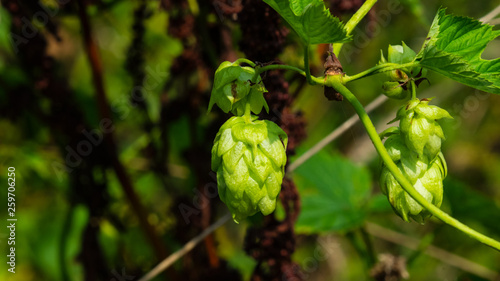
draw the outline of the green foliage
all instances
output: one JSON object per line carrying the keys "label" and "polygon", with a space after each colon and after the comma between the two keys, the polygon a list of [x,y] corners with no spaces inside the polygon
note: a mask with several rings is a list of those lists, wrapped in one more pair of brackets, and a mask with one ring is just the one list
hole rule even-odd
{"label": "green foliage", "polygon": [[440,9],[437,14],[433,22],[427,38],[422,48],[417,57],[419,64],[425,67],[471,87],[491,93],[500,94],[500,58],[492,60],[485,60],[480,57],[487,44],[495,38],[500,35],[500,30],[493,30],[491,25],[483,24],[476,20],[470,18],[445,14],[445,9]]}
{"label": "green foliage", "polygon": [[[366,169],[356,166],[350,161],[339,156],[331,156],[326,153],[319,153],[310,159],[296,170],[294,179],[301,193],[302,209],[296,224],[297,231],[305,233],[310,233],[330,231],[346,231],[355,229],[362,225],[369,210],[368,203],[370,196],[370,174]],[[380,208],[380,204],[376,204],[376,208]]]}
{"label": "green foliage", "polygon": [[349,41],[350,39],[343,25],[338,18],[332,16],[327,8],[326,9],[322,0],[263,0],[282,16],[299,36],[304,44],[337,43],[341,43]]}
{"label": "green foliage", "polygon": [[[34,55],[47,48],[45,64],[13,49],[13,32],[20,36],[5,5],[0,10],[0,108],[0,171],[14,165],[18,174],[16,196],[18,223],[16,240],[17,280],[82,280],[94,269],[87,262],[97,259],[105,270],[102,280],[123,279],[112,272],[138,277],[157,264],[153,248],[144,234],[112,168],[107,165],[93,165],[109,153],[101,153],[103,144],[92,146],[93,152],[71,172],[56,172],[53,163],[65,163],[67,145],[77,149],[67,138],[74,131],[53,129],[70,124],[81,113],[86,130],[96,129],[100,120],[91,69],[82,44],[83,38],[76,9],[56,5],[54,1],[44,1],[56,15],[51,18],[62,41],[51,40],[51,26],[28,16],[20,22],[29,32],[29,21],[47,41],[30,38],[20,43]],[[206,214],[202,195],[196,192],[207,176],[210,139],[214,136],[213,125],[222,122],[221,113],[205,114],[211,85],[207,78],[212,76],[221,57],[228,57],[211,36],[214,31],[229,30],[235,44],[242,35],[237,22],[220,21],[211,3],[189,1],[189,8],[165,10],[152,1],[144,15],[144,29],[134,24],[134,11],[139,4],[133,1],[106,1],[89,5],[93,32],[102,61],[104,85],[111,108],[118,156],[148,214],[147,218],[170,254],[201,231],[198,219]],[[351,231],[370,221],[417,238],[434,232],[437,246],[465,257],[498,272],[499,254],[432,220],[424,228],[395,218],[385,194],[370,195],[374,183],[367,168],[357,167],[347,160],[324,151],[298,168],[294,176],[299,187],[302,207],[296,230],[305,234],[298,239],[295,253],[308,252],[302,256],[295,254],[292,259],[306,270],[307,280],[320,278],[336,280],[365,280],[368,275],[360,257],[341,235],[335,235],[347,266],[328,275],[324,269],[334,260],[315,260],[314,268],[306,266],[325,248],[314,240],[318,233]],[[457,91],[442,87],[431,95],[453,97],[440,99],[445,109],[464,103],[464,110],[452,113],[462,115],[460,129],[446,131],[448,140],[443,152],[450,160],[450,174],[444,182],[444,210],[497,239],[500,232],[499,187],[498,126],[498,97],[490,97],[488,101],[468,99],[472,89]],[[430,38],[417,56],[406,44],[389,46],[389,61],[400,63],[415,62],[416,66],[430,69],[475,88],[498,93],[499,62],[482,60],[480,56],[485,46],[500,32],[471,19],[444,14],[442,9],[435,20]],[[299,35],[301,42],[289,36],[281,60],[299,66],[303,44],[348,41],[343,24],[336,18],[332,18],[319,0],[266,0],[273,8],[282,12],[287,22]],[[216,74],[210,108],[216,103],[225,112],[243,115],[247,103],[254,114],[268,107],[262,95],[266,90],[255,69],[226,62],[228,69]],[[392,15],[388,26],[374,25],[379,33],[368,41],[370,47],[345,49],[339,56],[346,74],[370,67],[378,54],[369,50],[385,49],[388,42],[415,42],[415,20],[425,21],[420,0],[403,0],[414,14],[423,17]],[[298,98],[292,107],[305,113],[308,137],[296,151],[304,151],[340,125],[350,113],[343,103],[327,103],[322,96],[322,87],[299,87],[296,78],[289,80],[291,92],[297,89]],[[257,262],[243,250],[247,221],[240,225],[228,224],[215,232],[216,255],[221,259],[217,273],[223,274],[229,269],[239,272],[248,281]],[[446,263],[423,256],[409,268],[412,280],[461,279],[462,269],[435,272]],[[183,275],[192,269],[209,269],[203,242],[183,261],[170,268]],[[473,15],[485,15],[497,2],[486,0],[480,3],[461,1],[447,3],[453,11]],[[380,93],[381,80],[365,79],[359,84],[348,84],[364,105]],[[331,147],[349,155],[355,146],[364,151],[355,129],[353,136],[340,137]],[[378,253],[392,251],[408,257],[411,251],[399,245],[381,242],[384,236],[372,240]],[[250,151],[263,134],[251,129],[233,137]],[[386,71],[394,87],[412,76],[407,69]],[[133,92],[144,86],[146,111],[130,102]],[[134,52],[146,60],[130,73],[123,67]],[[212,192],[209,220],[213,221],[224,212]],[[311,46],[313,72],[321,72],[320,46]],[[380,120],[395,107],[393,100],[372,113],[375,120]],[[188,37],[174,40],[172,31],[185,25],[175,26],[173,18],[195,29],[183,28]],[[67,117],[54,114],[68,104],[66,98],[79,110]],[[179,210],[180,202],[190,205],[190,222],[186,224]],[[270,169],[259,169],[253,160],[248,171],[252,180]],[[20,6],[26,15],[45,10],[36,4]],[[379,172],[378,160],[363,155],[374,175]],[[196,57],[197,68],[187,67],[179,72],[179,63],[191,63],[190,57]],[[133,82],[130,75],[136,72],[145,74],[143,82]],[[375,16],[383,17],[384,1],[378,1]],[[439,84],[444,77],[429,76],[432,86]],[[143,42],[142,47],[126,52],[132,42]],[[0,280],[8,280],[13,276],[5,270],[0,273]],[[43,89],[54,82],[60,86],[48,93]],[[387,145],[392,157],[402,149]],[[269,192],[267,185],[262,185],[257,197]],[[438,165],[440,174],[446,174],[446,165]],[[425,2],[428,7],[440,5],[434,0]],[[272,214],[280,221],[285,216],[283,212]],[[480,105],[472,111],[468,110],[475,101]],[[270,173],[283,174],[282,165],[279,172],[272,168]],[[498,49],[486,50],[496,57]],[[252,222],[260,221],[263,217],[257,214]],[[72,139],[80,144],[88,138]],[[272,163],[277,154],[263,162]],[[135,38],[134,29],[144,35]],[[257,144],[261,156],[266,152]],[[8,253],[5,242],[2,252]],[[6,184],[5,173],[0,180]],[[71,126],[78,131],[84,127]]]}
{"label": "green foliage", "polygon": [[[423,49],[418,55],[403,42],[403,45],[389,46],[388,62],[382,54],[380,65],[345,79],[341,70],[325,76],[324,82],[310,74],[307,47],[304,59],[306,69],[303,72],[310,84],[319,84],[333,88],[351,103],[366,129],[377,151],[382,158],[381,187],[397,214],[407,221],[411,218],[421,223],[427,218],[433,215],[484,243],[500,250],[500,243],[482,234],[451,218],[445,213],[439,210],[443,196],[443,181],[447,173],[446,163],[441,152],[441,143],[444,138],[444,133],[436,120],[451,117],[446,111],[434,106],[428,106],[429,99],[420,100],[416,98],[416,86],[426,79],[425,74],[419,67],[423,66],[443,73],[442,69],[457,67],[448,61],[439,61],[434,65],[428,62],[437,58],[436,50],[447,56],[464,62],[467,69],[468,82],[452,76],[457,73],[443,72],[447,75],[466,84],[475,79],[481,78],[493,85],[493,92],[496,84],[500,83],[500,70],[496,65],[498,60],[488,61],[482,60],[480,56],[489,41],[498,36],[499,32],[493,32],[491,26],[483,26],[479,22],[463,18],[444,15],[444,10],[439,10]],[[408,88],[407,83],[411,86],[412,99],[399,110],[395,120],[400,120],[400,130],[389,133],[389,138],[384,147],[375,130],[373,124],[362,105],[353,93],[344,86],[347,82],[362,78],[376,72],[385,72],[389,81],[383,85],[383,91],[387,96],[403,100],[406,96],[398,86]],[[309,31],[304,23],[308,18],[308,12],[314,5],[305,1],[280,2],[266,1],[280,13],[298,33],[304,43],[311,44],[310,38],[300,33]],[[349,30],[358,24],[362,18],[377,1],[366,1],[348,22]],[[342,48],[342,41],[334,47],[330,47],[337,55]],[[476,81],[476,88],[487,89],[484,81]],[[470,74],[470,69],[479,71],[476,76]],[[325,19],[318,16],[313,21],[320,22]],[[300,16],[302,25],[298,25]]]}

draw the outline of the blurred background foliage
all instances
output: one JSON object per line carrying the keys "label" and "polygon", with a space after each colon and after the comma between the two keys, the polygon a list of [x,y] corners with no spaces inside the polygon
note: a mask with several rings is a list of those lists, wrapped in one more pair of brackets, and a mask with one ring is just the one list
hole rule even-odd
{"label": "blurred background foliage", "polygon": [[[291,65],[302,65],[302,49],[295,34],[289,32],[276,14],[257,0],[173,0],[151,1],[90,0],[53,0],[31,1],[3,0],[0,15],[0,180],[3,184],[1,219],[6,222],[7,167],[16,168],[16,274],[6,271],[7,229],[0,232],[2,259],[1,280],[135,280],[227,212],[215,193],[215,180],[210,170],[210,148],[219,126],[229,117],[219,112],[206,113],[214,70],[221,61],[245,57],[264,63],[277,59]],[[393,213],[378,187],[379,160],[361,125],[357,124],[289,175],[296,182],[299,198],[292,180],[285,181],[280,207],[268,218],[257,215],[237,225],[230,221],[154,280],[335,280],[397,280],[409,273],[410,280],[499,280],[500,254],[433,218],[424,225],[404,222]],[[443,123],[447,140],[442,148],[449,166],[443,209],[474,228],[498,240],[500,228],[500,98],[463,86],[431,72],[428,82],[420,85],[419,97],[437,97],[433,101],[449,111],[456,119]],[[381,0],[355,31],[353,42],[346,45],[339,58],[346,73],[353,74],[375,65],[388,45],[404,42],[417,51],[439,6],[448,7],[448,12],[480,19],[497,6],[499,1]],[[263,81],[270,92],[267,96],[272,112],[264,116],[279,123],[291,136],[290,163],[355,113],[346,102],[326,102],[322,87],[305,86],[304,79],[291,73],[273,72]],[[349,85],[364,105],[382,94],[376,75]],[[361,0],[327,0],[333,14],[345,20],[360,6]],[[380,132],[401,102],[387,101],[370,114]],[[312,74],[322,76],[326,47],[319,45],[311,49]],[[500,40],[496,40],[489,45],[482,58],[500,57]]]}

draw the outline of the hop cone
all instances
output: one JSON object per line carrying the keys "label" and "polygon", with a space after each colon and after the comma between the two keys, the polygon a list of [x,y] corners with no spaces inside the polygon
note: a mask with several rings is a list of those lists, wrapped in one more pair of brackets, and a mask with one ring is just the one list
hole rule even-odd
{"label": "hop cone", "polygon": [[[417,191],[430,203],[438,207],[441,205],[443,196],[443,181],[447,174],[446,162],[441,151],[441,143],[444,139],[444,135],[440,125],[435,121],[444,118],[451,118],[448,112],[436,106],[428,106],[430,99],[414,99],[400,109],[395,120],[400,120],[399,128],[394,127],[387,130],[385,135],[389,135],[384,145],[390,156],[401,172],[410,182]],[[410,218],[422,224],[431,214],[411,197],[400,185],[386,166],[382,165],[380,180],[382,192],[386,194],[395,212],[407,222]]]}
{"label": "hop cone", "polygon": [[[419,193],[429,202],[438,207],[441,205],[443,196],[443,185],[442,181],[446,177],[447,169],[443,154],[440,152],[431,162],[425,155],[420,157],[414,152],[408,149],[400,134],[396,134],[389,137],[385,142],[385,146],[393,160],[401,172],[410,182]],[[383,165],[380,180],[382,192],[386,194],[394,210],[403,220],[407,221],[411,218],[422,224],[431,214],[411,197],[400,185],[385,165]]]}
{"label": "hop cone", "polygon": [[287,137],[285,132],[275,124],[266,120],[260,121],[254,116],[251,121],[243,117],[235,117],[229,119],[220,129],[214,141],[212,152],[212,170],[217,172],[218,189],[221,200],[227,205],[233,216],[233,220],[237,222],[260,211],[265,215],[272,213],[276,206],[276,199],[279,193],[284,173],[284,167],[286,163],[286,153]]}

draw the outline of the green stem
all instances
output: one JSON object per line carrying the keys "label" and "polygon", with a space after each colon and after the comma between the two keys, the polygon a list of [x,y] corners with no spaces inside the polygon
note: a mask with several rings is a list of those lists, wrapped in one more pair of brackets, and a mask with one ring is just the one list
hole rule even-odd
{"label": "green stem", "polygon": [[311,85],[315,85],[316,84],[314,80],[313,80],[310,72],[309,61],[309,45],[305,45],[304,50],[304,65],[306,77],[307,82]]}
{"label": "green stem", "polygon": [[415,62],[411,62],[409,63],[404,64],[390,63],[385,63],[377,65],[369,69],[352,76],[347,76],[343,77],[343,82],[347,83],[356,80],[372,75],[383,72],[392,71],[392,70],[405,68],[414,67],[418,65],[419,64]]}
{"label": "green stem", "polygon": [[[350,35],[354,29],[365,16],[371,9],[377,1],[378,0],[368,0],[364,2],[364,3],[356,13],[351,17],[347,23],[346,22],[345,28],[347,32],[347,35]],[[343,45],[343,43],[334,43],[333,46],[334,52],[337,57],[338,57],[341,49]]]}
{"label": "green stem", "polygon": [[285,70],[291,70],[297,72],[302,75],[305,76],[306,76],[305,72],[301,69],[293,66],[280,64],[272,64],[274,65],[269,65],[261,67],[256,68],[256,73],[257,75],[270,70],[282,69]]}
{"label": "green stem", "polygon": [[474,230],[457,220],[427,201],[412,185],[401,172],[394,162],[393,162],[379,137],[375,128],[370,118],[357,98],[342,84],[340,76],[330,76],[328,80],[328,84],[344,96],[351,104],[354,108],[364,126],[378,153],[382,159],[385,165],[390,171],[405,191],[415,200],[437,218],[461,231],[482,243],[500,251],[500,242]]}
{"label": "green stem", "polygon": [[416,85],[414,81],[412,79],[411,84],[411,97],[412,101],[414,99],[416,99]]}
{"label": "green stem", "polygon": [[235,63],[239,65],[243,63],[246,63],[251,66],[254,67],[256,66],[256,64],[250,60],[249,60],[245,58],[241,58],[237,59],[234,63]]}
{"label": "green stem", "polygon": [[251,117],[251,105],[248,101],[245,105],[245,108],[244,119],[246,123],[250,123],[252,122]]}
{"label": "green stem", "polygon": [[[256,74],[254,75],[258,75],[266,71],[279,69],[288,70],[294,71],[306,77],[307,77],[306,72],[303,70],[299,68],[292,66],[288,65],[276,64],[272,64],[274,65],[269,65],[261,67],[255,68]],[[320,78],[312,76],[309,77],[314,81],[314,84],[324,84],[324,78]]]}

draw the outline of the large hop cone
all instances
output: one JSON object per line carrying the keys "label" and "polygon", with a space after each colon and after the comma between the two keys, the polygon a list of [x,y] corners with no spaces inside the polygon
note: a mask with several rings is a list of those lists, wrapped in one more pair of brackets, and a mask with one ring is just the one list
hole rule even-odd
{"label": "large hop cone", "polygon": [[[420,155],[406,146],[406,142],[403,138],[402,133],[398,130],[385,141],[385,146],[391,158],[395,163],[401,172],[410,182],[417,191],[429,202],[439,208],[443,198],[443,180],[447,174],[447,166],[443,155],[439,150],[435,158],[430,159],[425,155]],[[382,168],[380,179],[380,183],[382,192],[387,195],[390,203],[395,211],[403,220],[407,221],[411,218],[419,223],[423,223],[425,219],[432,215],[417,202],[404,190],[384,164]]]}
{"label": "large hop cone", "polygon": [[284,173],[284,167],[286,163],[286,154],[287,136],[285,132],[274,123],[266,120],[260,121],[255,116],[250,120],[236,116],[229,119],[220,129],[214,141],[212,152],[212,170],[217,172],[218,189],[221,200],[227,205],[233,216],[234,221],[237,222],[260,211],[265,215],[272,213],[276,206],[276,199],[279,193]]}
{"label": "large hop cone", "polygon": [[400,129],[406,145],[410,150],[415,152],[420,156],[424,153],[431,160],[435,159],[441,148],[441,143],[445,138],[445,137],[440,125],[435,121],[444,118],[452,118],[447,111],[436,106],[428,105],[430,99],[413,99],[406,105],[400,108],[394,121],[400,120]]}

